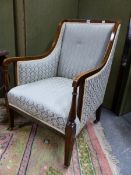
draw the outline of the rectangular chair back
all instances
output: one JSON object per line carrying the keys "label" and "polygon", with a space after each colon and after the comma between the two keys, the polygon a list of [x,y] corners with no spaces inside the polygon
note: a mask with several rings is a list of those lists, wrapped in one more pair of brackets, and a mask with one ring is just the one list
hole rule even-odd
{"label": "rectangular chair back", "polygon": [[84,71],[91,70],[91,69],[96,67],[101,61],[103,57],[107,47],[114,24],[115,23],[92,23],[84,22],[86,23],[74,22],[66,22],[64,32],[60,56],[58,70],[58,76],[60,76],[73,79],[72,78],[75,76]]}

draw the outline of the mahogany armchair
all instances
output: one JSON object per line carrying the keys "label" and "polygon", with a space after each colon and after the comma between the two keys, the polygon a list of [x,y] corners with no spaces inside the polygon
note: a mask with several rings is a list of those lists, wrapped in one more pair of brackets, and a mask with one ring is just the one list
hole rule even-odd
{"label": "mahogany armchair", "polygon": [[[90,117],[96,112],[96,123],[100,118],[100,107],[103,101],[103,100],[110,71],[119,31],[120,27],[120,22],[85,20],[64,20],[59,24],[54,41],[50,49],[42,55],[36,56],[15,57],[6,59],[3,64],[4,70],[4,81],[6,97],[6,101],[9,118],[9,128],[13,130],[14,124],[14,119],[13,112],[14,110],[29,118],[46,125],[61,133],[65,136],[65,156],[64,163],[67,168],[70,164],[73,146],[75,138],[80,132]],[[9,90],[8,75],[8,66],[10,63],[14,63],[16,83],[16,87]]]}

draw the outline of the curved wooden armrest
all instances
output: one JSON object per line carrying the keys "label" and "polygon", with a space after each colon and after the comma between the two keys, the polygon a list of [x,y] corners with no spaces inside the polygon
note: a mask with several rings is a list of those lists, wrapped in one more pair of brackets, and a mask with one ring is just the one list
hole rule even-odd
{"label": "curved wooden armrest", "polygon": [[44,54],[35,56],[27,56],[13,57],[6,58],[3,62],[3,67],[7,67],[8,65],[12,63],[16,63],[18,61],[25,61],[34,60],[41,59],[47,56],[48,56],[49,53],[45,52]]}
{"label": "curved wooden armrest", "polygon": [[6,95],[6,94],[9,90],[10,89],[9,86],[9,80],[8,69],[8,65],[12,63],[13,63],[14,69],[14,79],[16,83],[16,76],[15,74],[16,70],[15,66],[16,66],[17,61],[24,61],[35,60],[40,59],[45,57],[50,53],[48,52],[45,53],[41,55],[33,56],[29,56],[13,57],[5,58],[3,61],[2,65],[3,69],[3,78],[5,93],[5,97]]}
{"label": "curved wooden armrest", "polygon": [[45,58],[49,55],[50,51],[45,52],[44,54],[35,56],[28,56],[12,57],[4,59],[3,64],[2,62],[3,72],[3,76],[5,91],[5,95],[9,90],[9,81],[8,68],[9,64],[13,63],[14,76],[15,84],[18,84],[16,83],[17,81],[17,77],[16,79],[17,71],[16,73],[17,69],[17,64],[15,64],[19,61],[28,61],[41,59]]}
{"label": "curved wooden armrest", "polygon": [[84,72],[76,76],[73,80],[72,86],[75,87],[81,86],[79,85],[84,82],[86,78],[90,77],[91,76],[96,74],[97,73],[104,67],[105,63],[103,63],[103,64],[96,68],[89,71]]}

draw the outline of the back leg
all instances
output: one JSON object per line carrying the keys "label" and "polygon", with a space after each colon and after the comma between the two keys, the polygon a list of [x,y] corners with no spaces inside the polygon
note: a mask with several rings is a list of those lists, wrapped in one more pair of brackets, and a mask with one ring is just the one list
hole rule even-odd
{"label": "back leg", "polygon": [[12,110],[12,109],[8,107],[7,111],[8,113],[8,121],[9,125],[8,130],[13,130],[14,126],[14,110]]}
{"label": "back leg", "polygon": [[96,119],[94,121],[95,124],[99,122],[100,120],[101,113],[102,105],[96,110]]}

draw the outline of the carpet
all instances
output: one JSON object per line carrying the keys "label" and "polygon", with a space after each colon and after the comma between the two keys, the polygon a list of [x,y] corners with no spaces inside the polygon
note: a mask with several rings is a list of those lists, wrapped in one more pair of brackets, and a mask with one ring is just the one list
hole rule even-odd
{"label": "carpet", "polygon": [[63,164],[64,156],[64,140],[61,136],[56,133],[51,131],[48,127],[41,127],[36,124],[31,123],[22,117],[16,116],[15,124],[15,128],[12,132],[7,130],[7,123],[2,120],[7,117],[5,108],[4,104],[4,100],[0,100],[0,175],[119,175],[118,161],[116,159],[111,153],[111,148],[107,142],[102,128],[100,124],[94,125],[91,119],[77,138],[74,146],[72,158],[70,167],[68,169],[64,168]]}

